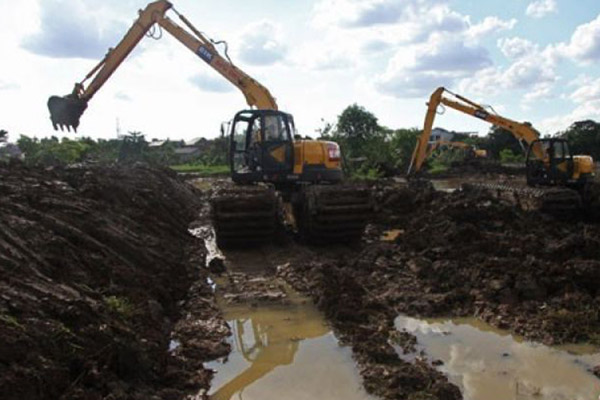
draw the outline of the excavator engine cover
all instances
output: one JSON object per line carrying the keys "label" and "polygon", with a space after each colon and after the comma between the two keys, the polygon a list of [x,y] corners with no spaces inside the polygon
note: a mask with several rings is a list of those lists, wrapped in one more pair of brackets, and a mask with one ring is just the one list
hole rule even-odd
{"label": "excavator engine cover", "polygon": [[51,96],[48,101],[48,106],[52,123],[55,130],[63,130],[66,128],[68,132],[72,129],[76,132],[79,125],[81,116],[87,107],[87,102],[78,98],[73,95],[68,95],[63,97],[59,96]]}

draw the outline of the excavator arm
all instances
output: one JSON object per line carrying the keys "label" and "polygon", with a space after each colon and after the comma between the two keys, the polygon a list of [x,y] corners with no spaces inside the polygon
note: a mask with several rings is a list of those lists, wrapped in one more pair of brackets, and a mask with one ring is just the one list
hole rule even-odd
{"label": "excavator arm", "polygon": [[[144,10],[140,10],[139,16],[117,46],[109,51],[102,61],[91,70],[81,82],[76,83],[72,93],[66,96],[51,96],[48,101],[50,116],[54,129],[73,128],[76,132],[80,118],[94,94],[99,90],[152,27],[156,24],[168,32],[239,89],[244,95],[249,106],[261,109],[278,109],[275,99],[265,87],[237,67],[228,59],[221,56],[211,41],[192,25],[189,20],[174,9],[171,3],[165,0],[160,0],[149,4]],[[169,10],[173,10],[192,33],[184,29],[165,15]],[[88,79],[92,79],[86,88],[84,84]]]}
{"label": "excavator arm", "polygon": [[[433,92],[428,103],[428,108],[424,124],[423,132],[417,140],[416,144],[409,167],[408,174],[419,171],[428,155],[427,150],[437,110],[440,104],[452,108],[461,112],[483,120],[492,124],[503,128],[511,132],[515,138],[530,145],[540,137],[539,132],[532,127],[530,123],[522,123],[488,112],[483,106],[472,101],[462,96],[455,94],[444,88],[440,87]],[[543,160],[544,156],[541,145],[534,144],[532,151],[538,159]],[[454,97],[444,96],[445,92]]]}

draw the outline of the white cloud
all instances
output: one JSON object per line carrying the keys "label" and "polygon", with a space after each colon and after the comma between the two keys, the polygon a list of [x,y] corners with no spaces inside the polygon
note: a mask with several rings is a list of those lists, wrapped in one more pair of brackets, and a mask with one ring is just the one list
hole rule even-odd
{"label": "white cloud", "polygon": [[578,26],[574,32],[568,44],[562,43],[555,47],[559,55],[569,58],[573,58],[584,63],[588,63],[600,60],[600,13],[594,20],[588,23]]}
{"label": "white cloud", "polygon": [[268,20],[258,21],[247,26],[241,36],[239,53],[239,58],[244,62],[251,65],[258,65],[260,66],[271,65],[283,60],[287,52],[287,48],[280,39],[280,28],[274,23]]}
{"label": "white cloud", "polygon": [[110,47],[114,47],[129,28],[120,18],[108,14],[102,6],[102,2],[94,1],[98,7],[90,7],[90,3],[79,0],[50,0],[48,1],[40,2],[41,10],[39,31],[35,34],[25,37],[21,44],[23,48],[35,54],[56,58],[85,58],[98,59],[102,58]]}
{"label": "white cloud", "polygon": [[0,81],[0,91],[9,90],[15,90],[20,88],[20,85],[14,82],[9,82],[1,80]]}
{"label": "white cloud", "polygon": [[571,83],[576,86],[574,91],[567,97],[574,103],[575,107],[572,111],[566,114],[544,119],[539,124],[543,130],[550,133],[554,133],[565,129],[575,122],[589,119],[600,120],[600,78],[581,77]]}
{"label": "white cloud", "polygon": [[511,38],[502,38],[498,40],[497,44],[499,48],[504,55],[509,58],[521,58],[538,51],[538,46],[530,41],[522,38],[516,37]]}
{"label": "white cloud", "polygon": [[133,99],[129,95],[121,91],[120,91],[116,93],[115,94],[115,98],[119,100],[126,101],[130,101]]}
{"label": "white cloud", "polygon": [[580,86],[569,96],[571,100],[578,104],[582,104],[590,102],[600,101],[600,78],[594,80],[588,77],[583,77],[574,82],[574,84]]}
{"label": "white cloud", "polygon": [[551,13],[555,13],[558,11],[557,6],[556,0],[538,0],[530,3],[526,10],[526,15],[535,18],[541,18]]}
{"label": "white cloud", "polygon": [[469,46],[459,38],[449,38],[443,35],[434,35],[427,43],[404,48],[396,53],[389,63],[385,72],[375,78],[375,85],[380,92],[400,97],[420,96],[439,86],[452,86],[455,81],[491,65],[491,61],[487,50],[481,46]]}
{"label": "white cloud", "polygon": [[349,51],[350,55],[358,57],[357,61],[363,64],[368,63],[372,56],[374,61],[367,67],[374,68],[375,61],[379,66],[383,58],[389,56],[385,70],[371,79],[379,92],[399,97],[406,96],[419,96],[440,85],[451,85],[459,79],[473,75],[476,71],[493,65],[489,53],[481,43],[484,38],[502,31],[513,29],[517,21],[513,19],[505,20],[495,16],[489,16],[475,23],[471,23],[471,18],[451,9],[447,0],[320,0],[313,9],[313,23],[327,32],[343,32],[349,43],[361,43],[361,54],[356,55]]}
{"label": "white cloud", "polygon": [[[495,66],[478,71],[471,77],[467,77],[460,82],[458,89],[462,92],[472,93],[483,96],[490,96],[498,94],[503,91],[512,90],[523,92],[521,105],[526,107],[530,103],[536,100],[550,97],[555,84],[559,79],[556,70],[556,64],[554,58],[550,56],[548,51],[539,51],[535,47],[531,48],[527,42],[513,41],[514,48],[504,42],[503,51],[516,58],[512,64],[505,68]],[[527,48],[530,52],[525,53],[522,48]]]}
{"label": "white cloud", "polygon": [[513,29],[517,22],[514,18],[506,21],[499,18],[495,16],[488,16],[481,22],[477,24],[470,26],[467,32],[467,36],[473,38],[477,38],[502,31],[509,30]]}
{"label": "white cloud", "polygon": [[210,92],[223,93],[230,92],[234,91],[235,87],[229,82],[225,79],[219,76],[211,76],[204,74],[197,74],[188,79],[192,84],[202,90]]}

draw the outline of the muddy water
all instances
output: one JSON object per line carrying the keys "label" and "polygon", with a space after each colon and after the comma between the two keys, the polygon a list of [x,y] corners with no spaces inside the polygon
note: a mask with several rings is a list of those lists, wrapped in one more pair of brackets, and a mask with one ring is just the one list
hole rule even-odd
{"label": "muddy water", "polygon": [[229,340],[233,350],[227,358],[206,364],[207,367],[216,371],[209,394],[211,399],[217,400],[238,399],[250,400],[255,399],[265,400],[274,399],[373,399],[363,389],[360,377],[351,357],[351,349],[340,346],[319,312],[305,299],[293,294],[290,305],[252,307],[243,305],[223,305],[225,317],[233,332]]}
{"label": "muddy water", "polygon": [[466,180],[458,178],[450,178],[448,179],[440,179],[430,180],[434,188],[438,191],[448,192],[452,192],[460,188],[461,184]]}
{"label": "muddy water", "polygon": [[[444,361],[439,369],[447,375],[451,381],[460,387],[466,400],[523,400],[527,399],[544,400],[599,400],[600,390],[600,380],[587,371],[592,367],[600,364],[600,350],[585,346],[575,346],[556,348],[525,342],[479,321],[470,319],[449,321],[433,320],[425,321],[401,316],[395,320],[396,328],[413,333],[418,339],[418,352],[423,350],[428,359],[436,359]],[[403,355],[403,357],[415,357],[415,355]]]}
{"label": "muddy water", "polygon": [[[271,291],[284,290],[286,301],[282,304],[264,304],[259,300],[233,304],[226,300],[228,282],[231,278],[226,275],[214,278],[217,301],[232,332],[229,341],[232,351],[226,358],[205,364],[206,367],[216,371],[208,395],[214,400],[242,399],[247,400],[293,399],[375,400],[366,393],[352,357],[351,349],[340,345],[323,317],[309,299],[300,295],[282,282],[273,279]],[[208,253],[206,262],[215,257],[223,259],[228,273],[244,273],[256,281],[272,279],[277,266],[301,258],[308,250],[284,248],[263,248],[222,251],[216,246],[212,229],[204,227],[193,233],[204,238]]]}

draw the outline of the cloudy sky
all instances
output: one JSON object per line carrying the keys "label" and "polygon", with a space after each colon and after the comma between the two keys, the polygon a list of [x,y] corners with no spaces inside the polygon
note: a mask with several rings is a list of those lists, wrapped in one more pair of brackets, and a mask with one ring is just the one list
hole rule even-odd
{"label": "cloudy sky", "polygon": [[[311,136],[326,121],[334,121],[345,107],[355,102],[373,112],[383,125],[393,128],[422,126],[426,100],[435,88],[442,85],[471,99],[491,105],[505,117],[531,122],[544,133],[554,133],[583,118],[600,119],[600,0],[221,0],[173,0],[175,7],[212,39],[227,40],[232,61],[272,91],[281,109],[293,113],[300,133]],[[14,140],[21,134],[40,137],[54,135],[45,102],[51,94],[67,94],[126,32],[146,0],[0,0],[0,129],[7,129]],[[118,123],[122,132],[141,131],[149,138],[185,138],[218,136],[220,123],[231,119],[235,112],[246,107],[243,95],[165,31],[161,40],[146,38],[91,101],[78,129],[81,135],[106,138],[115,136]],[[487,132],[488,124],[450,110],[438,117],[435,125],[457,130]],[[60,134],[75,137],[73,133]]]}

